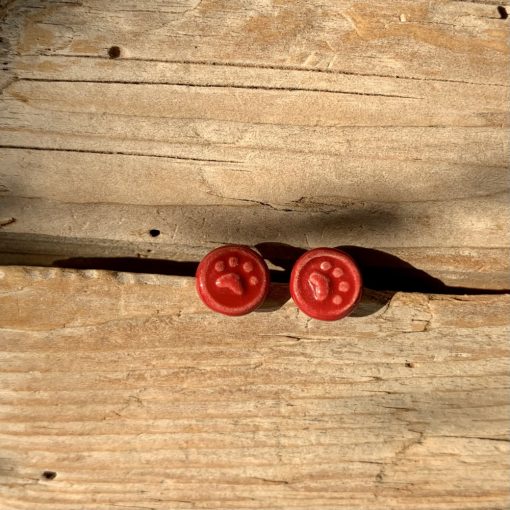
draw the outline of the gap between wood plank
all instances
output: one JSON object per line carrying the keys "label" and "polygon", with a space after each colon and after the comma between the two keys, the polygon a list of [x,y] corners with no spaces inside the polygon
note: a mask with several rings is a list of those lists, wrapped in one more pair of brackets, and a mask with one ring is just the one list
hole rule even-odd
{"label": "gap between wood plank", "polygon": [[[484,289],[464,287],[449,286],[425,272],[414,267],[399,258],[377,250],[350,246],[352,247],[339,247],[354,257],[360,267],[365,287],[372,290],[417,293],[428,293],[448,295],[504,295],[510,293],[510,289]],[[109,270],[119,272],[127,272],[173,276],[194,277],[199,263],[195,261],[178,261],[159,259],[144,259],[133,257],[72,257],[55,261],[51,266],[55,267],[84,270]],[[263,248],[258,250],[265,258],[276,265],[283,266],[283,270],[270,270],[271,282],[288,284],[292,267],[298,256],[306,251],[289,245],[285,254],[286,260],[276,259]],[[369,265],[371,260],[376,260],[384,257],[390,261],[393,267]]]}

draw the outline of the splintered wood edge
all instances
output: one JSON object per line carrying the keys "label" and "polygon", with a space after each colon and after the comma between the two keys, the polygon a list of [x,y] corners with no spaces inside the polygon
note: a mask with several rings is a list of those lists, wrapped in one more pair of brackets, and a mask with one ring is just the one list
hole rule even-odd
{"label": "splintered wood edge", "polygon": [[[95,322],[100,317],[118,316],[123,320],[130,318],[125,313],[126,296],[129,296],[129,304],[135,309],[138,305],[146,314],[177,313],[180,318],[183,314],[204,315],[223,321],[254,321],[255,324],[273,320],[281,314],[292,316],[296,323],[309,325],[311,321],[321,328],[336,332],[339,324],[354,324],[361,319],[365,321],[385,315],[386,320],[388,311],[407,303],[406,309],[415,305],[419,310],[432,302],[471,305],[478,303],[506,303],[509,295],[441,295],[384,291],[364,289],[361,301],[350,317],[341,321],[330,323],[313,320],[297,310],[291,299],[287,284],[272,284],[267,300],[257,311],[240,318],[225,317],[212,312],[200,301],[195,288],[195,278],[191,277],[85,269],[81,270],[39,267],[0,266],[0,286],[3,290],[1,298],[5,306],[0,325],[16,324],[24,329],[30,330],[31,324],[38,328],[38,320],[45,314],[45,322],[55,320],[55,325],[71,326],[78,320]],[[29,291],[28,308],[22,314],[18,295],[23,289]],[[71,313],[71,323],[56,318],[65,313]],[[39,313],[31,316],[30,306]],[[466,324],[472,323],[475,318],[466,318]],[[89,303],[91,293],[96,300]],[[110,306],[103,307],[107,300]]]}

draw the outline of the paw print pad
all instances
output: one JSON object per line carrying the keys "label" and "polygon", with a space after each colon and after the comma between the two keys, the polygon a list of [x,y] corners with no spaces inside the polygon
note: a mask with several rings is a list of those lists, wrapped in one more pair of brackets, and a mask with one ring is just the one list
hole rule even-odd
{"label": "paw print pad", "polygon": [[199,264],[196,275],[197,292],[204,303],[213,310],[226,315],[242,315],[250,312],[257,308],[264,300],[269,289],[269,274],[267,266],[262,258],[256,252],[245,246],[224,246],[209,253]]}
{"label": "paw print pad", "polygon": [[295,264],[291,275],[290,290],[292,297],[298,307],[305,313],[311,317],[323,320],[337,320],[349,314],[357,304],[361,295],[362,284],[360,272],[352,258],[345,253],[338,250],[327,248],[318,248],[310,251],[301,256]]}

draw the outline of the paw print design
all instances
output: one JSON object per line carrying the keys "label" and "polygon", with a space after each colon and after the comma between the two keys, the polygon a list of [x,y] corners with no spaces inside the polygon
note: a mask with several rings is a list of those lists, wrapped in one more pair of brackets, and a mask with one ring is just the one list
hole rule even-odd
{"label": "paw print design", "polygon": [[[214,269],[219,275],[215,281],[215,285],[219,288],[229,289],[234,295],[241,296],[244,294],[245,290],[243,283],[242,272],[245,275],[249,286],[255,286],[260,282],[256,275],[251,274],[255,268],[251,261],[246,261],[240,266],[239,258],[235,256],[230,256],[228,259],[227,264],[222,260],[218,260],[214,265]],[[238,272],[233,272],[234,269],[240,267],[241,274]]]}
{"label": "paw print design", "polygon": [[197,292],[204,303],[213,310],[226,315],[241,315],[251,312],[263,302],[269,289],[269,274],[267,266],[262,258],[256,252],[245,246],[225,246],[212,251],[201,261],[197,270]]}
{"label": "paw print design", "polygon": [[345,253],[335,249],[319,248],[308,252],[301,256],[295,264],[291,275],[290,288],[291,294],[298,307],[309,316],[322,320],[337,320],[349,314],[353,309],[360,298],[362,285],[360,273],[353,260]]}
{"label": "paw print design", "polygon": [[319,264],[320,271],[313,271],[308,278],[308,283],[312,289],[315,300],[321,302],[326,300],[332,292],[334,294],[331,299],[334,304],[339,305],[342,303],[343,299],[340,293],[344,293],[348,292],[351,286],[347,280],[341,279],[344,274],[344,272],[341,267],[334,267],[330,261],[326,260]]}

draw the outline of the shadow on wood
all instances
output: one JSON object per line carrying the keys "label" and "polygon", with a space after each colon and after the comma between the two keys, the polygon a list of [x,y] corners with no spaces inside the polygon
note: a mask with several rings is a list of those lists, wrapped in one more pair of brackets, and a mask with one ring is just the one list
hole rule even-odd
{"label": "shadow on wood", "polygon": [[[362,274],[364,286],[364,294],[361,302],[351,316],[361,317],[373,314],[385,306],[397,291],[460,295],[502,294],[506,291],[447,286],[438,279],[395,256],[379,250],[355,246],[337,246],[356,260]],[[53,266],[64,268],[109,270],[114,271],[194,277],[198,263],[191,261],[182,262],[169,260],[128,257],[77,257],[54,261]],[[267,242],[254,246],[264,258],[282,270],[270,270],[272,284],[267,300],[258,312],[274,311],[284,305],[290,298],[288,283],[293,264],[306,249],[281,243]]]}
{"label": "shadow on wood", "polygon": [[[354,259],[361,271],[364,287],[370,289],[384,291],[396,291],[460,295],[505,294],[509,290],[491,290],[466,287],[448,286],[439,279],[416,267],[396,256],[383,251],[357,246],[336,246],[337,249],[344,251]],[[268,243],[259,244],[255,246],[265,259],[284,270],[274,274],[278,281],[288,282],[293,265],[299,256],[307,250],[297,247],[291,246],[281,243]]]}

